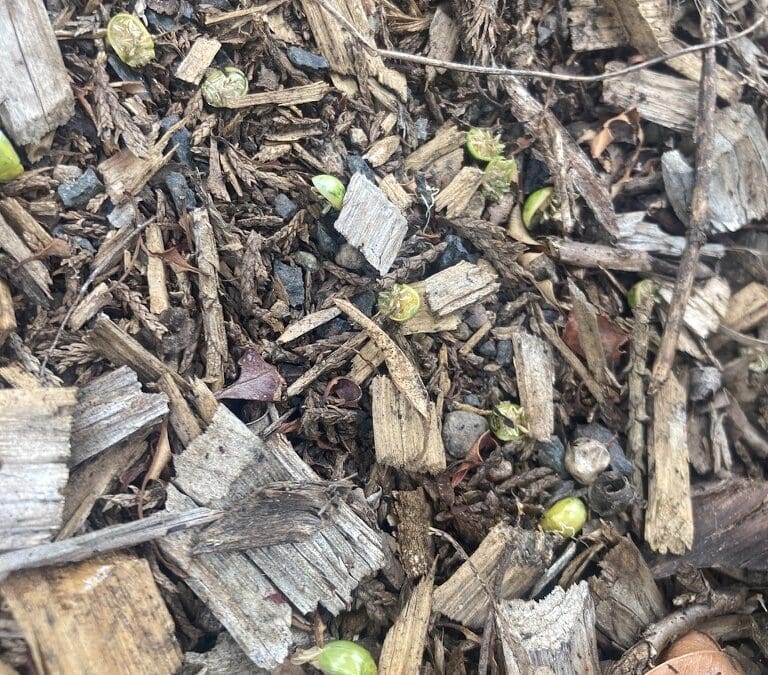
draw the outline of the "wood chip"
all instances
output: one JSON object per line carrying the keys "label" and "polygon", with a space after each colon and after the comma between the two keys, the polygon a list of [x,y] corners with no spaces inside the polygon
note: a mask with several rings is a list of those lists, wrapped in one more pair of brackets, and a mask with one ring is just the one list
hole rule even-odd
{"label": "wood chip", "polygon": [[388,174],[383,177],[379,183],[379,187],[388,199],[402,212],[411,206],[413,202],[412,196],[405,191],[394,175]]}
{"label": "wood chip", "polygon": [[101,312],[103,308],[111,303],[113,299],[112,294],[106,283],[101,282],[89,292],[77,306],[72,313],[68,322],[69,328],[73,331],[78,331],[92,318]]}
{"label": "wood chip", "polygon": [[14,263],[24,263],[15,268],[10,265],[3,272],[3,276],[7,276],[14,284],[19,286],[30,298],[34,303],[46,306],[52,297],[50,289],[52,284],[52,280],[46,267],[40,260],[32,259],[34,252],[27,246],[19,235],[11,228],[2,215],[0,215],[0,251],[5,251]]}
{"label": "wood chip", "polygon": [[53,237],[22,205],[19,201],[13,198],[0,199],[0,212],[10,227],[18,234],[28,247],[37,253],[51,244]]}
{"label": "wood chip", "polygon": [[383,354],[376,344],[371,340],[367,340],[352,359],[350,368],[349,377],[359,385],[362,385],[364,381],[368,379],[385,361]]}
{"label": "wood chip", "polygon": [[[147,257],[146,275],[150,310],[153,314],[159,315],[171,306],[166,280],[165,263],[161,257],[150,253]],[[161,227],[156,221],[147,226],[145,233],[146,247],[149,252],[158,253],[165,250]]]}
{"label": "wood chip", "polygon": [[515,370],[521,404],[526,412],[527,424],[530,434],[534,439],[544,442],[549,441],[554,433],[554,363],[552,353],[548,343],[526,332],[517,332],[512,337]]}
{"label": "wood chip", "polygon": [[198,37],[195,41],[187,54],[177,68],[175,74],[177,78],[189,83],[199,85],[206,70],[209,68],[220,48],[222,44],[217,40],[212,38]]}
{"label": "wood chip", "polygon": [[8,335],[16,331],[17,327],[13,299],[10,287],[6,282],[0,279],[0,347],[2,347]]}
{"label": "wood chip", "polygon": [[380,167],[388,161],[400,146],[400,137],[396,135],[390,135],[376,141],[366,152],[363,156],[374,168]]}
{"label": "wood chip", "polygon": [[397,539],[400,559],[406,574],[410,579],[417,579],[428,574],[432,567],[434,560],[434,546],[429,530],[432,523],[432,512],[422,487],[412,490],[395,492],[395,513],[398,519],[397,528]]}
{"label": "wood chip", "polygon": [[[427,56],[431,58],[447,61],[453,61],[459,45],[460,38],[458,25],[441,4],[435,10],[429,29],[429,34]],[[433,81],[436,74],[442,74],[446,69],[426,66],[427,83]]]}
{"label": "wood chip", "polygon": [[446,211],[446,217],[452,218],[464,215],[470,201],[482,183],[483,171],[477,167],[469,166],[463,168],[443,190],[441,190],[435,201],[435,211]]}
{"label": "wood chip", "polygon": [[423,281],[415,282],[409,285],[418,293],[420,300],[420,305],[416,314],[410,319],[401,324],[401,331],[403,335],[409,335],[421,333],[432,333],[456,330],[461,322],[461,316],[460,312],[449,313],[444,316],[439,316],[432,312],[427,301],[426,292],[430,282],[430,277]]}
{"label": "wood chip", "polygon": [[603,348],[600,331],[598,326],[596,310],[579,288],[569,279],[569,289],[573,306],[573,310],[578,328],[578,339],[591,373],[597,383],[601,385],[609,384],[609,374],[606,356]]}
{"label": "wood chip", "polygon": [[476,265],[466,261],[462,261],[457,264],[433,275],[425,280],[425,293],[430,310],[439,316],[444,316],[461,310],[475,303],[480,302],[496,292],[500,286],[497,275],[489,265]]}
{"label": "wood chip", "polygon": [[406,170],[422,171],[437,160],[457,150],[462,149],[466,141],[466,133],[453,125],[445,125],[439,129],[432,139],[411,153],[405,161],[404,166]]}
{"label": "wood chip", "polygon": [[332,89],[324,81],[311,84],[271,91],[250,94],[240,97],[227,99],[226,108],[237,109],[256,106],[270,105],[287,106],[292,106],[319,101]]}
{"label": "wood chip", "polygon": [[[726,314],[730,298],[730,288],[727,282],[721,277],[713,277],[700,286],[693,290],[685,310],[684,319],[685,326],[695,334],[704,339],[716,331]],[[671,301],[673,286],[670,282],[659,282],[658,293],[666,304]]]}
{"label": "wood chip", "polygon": [[286,329],[277,339],[277,344],[287,344],[310,332],[320,326],[337,317],[341,314],[341,310],[335,307],[316,311],[305,316],[287,327]]}

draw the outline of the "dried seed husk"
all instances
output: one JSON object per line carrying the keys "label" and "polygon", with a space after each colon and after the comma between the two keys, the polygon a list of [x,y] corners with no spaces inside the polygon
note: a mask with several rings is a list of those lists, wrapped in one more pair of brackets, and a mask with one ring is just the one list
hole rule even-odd
{"label": "dried seed husk", "polygon": [[240,69],[230,66],[214,70],[208,74],[201,87],[203,97],[207,103],[213,107],[228,108],[228,101],[245,96],[248,92],[248,81],[246,76]]}
{"label": "dried seed husk", "polygon": [[107,41],[120,59],[130,67],[139,68],[144,66],[155,58],[155,45],[152,37],[142,22],[137,16],[126,13],[119,13],[112,17],[107,26]]}

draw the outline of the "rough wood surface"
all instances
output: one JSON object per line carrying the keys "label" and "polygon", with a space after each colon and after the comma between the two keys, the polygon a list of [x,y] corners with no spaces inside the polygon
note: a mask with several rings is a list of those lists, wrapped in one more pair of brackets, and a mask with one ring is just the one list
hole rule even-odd
{"label": "rough wood surface", "polygon": [[156,221],[147,226],[145,233],[146,247],[148,252],[146,273],[149,299],[149,307],[151,312],[159,315],[171,306],[169,294],[167,289],[165,263],[159,255],[152,255],[152,253],[159,253],[165,250],[161,227]]}
{"label": "rough wood surface", "polygon": [[64,503],[63,490],[69,474],[70,438],[73,411],[76,403],[76,390],[71,388],[0,389],[0,551],[31,546],[49,541],[60,528]]}
{"label": "rough wood surface", "polygon": [[201,425],[173,378],[165,373],[159,380],[159,386],[168,398],[170,413],[169,419],[172,427],[183,447],[187,446],[192,440],[202,433]]}
{"label": "rough wood surface", "polygon": [[227,108],[236,109],[264,105],[292,106],[319,101],[332,89],[324,81],[311,84],[271,91],[250,94],[240,97],[227,99]]}
{"label": "rough wood surface", "polygon": [[7,282],[0,279],[0,347],[2,347],[8,335],[14,332],[17,328],[13,299],[10,287]]}
{"label": "rough wood surface", "polygon": [[431,311],[440,317],[449,315],[487,298],[499,289],[498,277],[488,263],[475,265],[466,261],[462,261],[457,264],[433,275],[424,280],[425,286],[425,295]]}
{"label": "rough wood surface", "polygon": [[694,529],[688,459],[686,408],[687,394],[675,375],[671,373],[654,398],[653,409],[653,418],[648,456],[648,504],[645,523],[645,539],[652,549],[661,553],[669,552],[680,555],[690,548],[693,542]]}
{"label": "rough wood surface", "polygon": [[526,675],[534,673],[546,673],[550,675],[598,675],[602,672],[600,668],[595,633],[595,611],[587,584],[583,581],[565,591],[557,585],[545,598],[539,601],[512,600],[500,603],[499,612],[496,618],[497,630],[503,646],[506,671],[510,675]]}
{"label": "rough wood surface", "polygon": [[378,666],[378,675],[417,675],[421,672],[422,658],[426,640],[432,604],[434,581],[434,573],[430,572],[414,589],[394,624],[388,632],[384,640]]}
{"label": "rough wood surface", "polygon": [[13,198],[0,199],[0,211],[8,224],[22,239],[29,248],[37,252],[49,245],[54,237],[41,225],[37,221],[17,199]]}
{"label": "rough wood surface", "polygon": [[435,163],[437,160],[463,148],[466,141],[466,132],[449,123],[440,128],[432,139],[412,152],[405,161],[404,166],[407,170],[420,171]]}
{"label": "rough wood surface", "polygon": [[526,412],[527,426],[532,437],[540,441],[549,441],[554,433],[554,363],[550,345],[537,337],[525,332],[517,332],[512,337],[515,370],[521,404]]}
{"label": "rough wood surface", "polygon": [[666,609],[662,595],[642,555],[629,538],[621,538],[600,562],[601,574],[587,579],[595,607],[595,617],[597,629],[603,640],[619,651],[628,649],[639,639],[642,631],[665,615]]}
{"label": "rough wood surface", "polygon": [[482,183],[483,172],[479,167],[464,167],[438,195],[435,201],[435,211],[445,211],[446,217],[452,218],[464,215],[470,201]]}
{"label": "rough wood surface", "polygon": [[62,568],[52,568],[16,573],[2,584],[3,594],[30,647],[37,672],[52,673],[117,673],[144,675],[173,675],[181,664],[181,653],[174,634],[174,623],[156,585],[147,562],[129,555],[112,554]]}
{"label": "rough wood surface", "polygon": [[164,154],[163,151],[166,147],[172,134],[177,129],[175,124],[154,145],[150,147],[146,158],[137,157],[132,151],[126,148],[103,160],[98,166],[98,170],[102,177],[109,197],[116,206],[124,203],[139,193],[154,174],[170,160],[174,153],[173,148]]}
{"label": "rough wood surface", "polygon": [[371,384],[372,412],[375,450],[377,463],[406,470],[410,472],[436,474],[446,468],[446,458],[434,403],[428,402],[428,414],[425,418],[411,405],[407,399],[393,384],[389,377],[382,375],[375,378]]}
{"label": "rough wood surface", "polygon": [[433,609],[468,627],[480,628],[484,625],[490,604],[489,594],[494,583],[495,572],[502,557],[509,546],[512,550],[511,559],[502,579],[500,599],[520,598],[530,589],[551,562],[553,555],[553,538],[539,531],[524,530],[501,523],[493,528],[466,562],[444,583],[435,590],[433,601]]}
{"label": "rough wood surface", "polygon": [[[5,251],[10,259],[0,271],[14,286],[18,286],[32,301],[43,306],[47,306],[52,297],[50,291],[52,280],[46,267],[40,260],[32,259],[34,253],[0,214],[0,251]],[[25,260],[23,265],[16,266],[12,263],[20,263]]]}
{"label": "rough wood surface", "polygon": [[[727,311],[730,298],[730,288],[727,282],[721,277],[714,277],[693,289],[685,309],[684,318],[685,326],[696,335],[704,339],[716,332]],[[673,288],[672,284],[666,281],[660,282],[658,284],[658,295],[667,303],[671,302]]]}
{"label": "rough wood surface", "polygon": [[569,289],[573,306],[573,310],[578,328],[578,338],[579,344],[584,354],[591,373],[597,383],[601,385],[609,384],[609,371],[606,357],[597,320],[597,312],[594,306],[589,302],[584,294],[573,281],[569,280]]}
{"label": "rough wood surface", "polygon": [[34,143],[67,122],[74,113],[74,98],[67,73],[55,35],[42,0],[6,0],[0,4],[0,52],[4,56],[0,61],[0,81],[3,85],[3,94],[0,98],[0,121],[5,131],[16,144],[23,145]]}
{"label": "rough wood surface", "polygon": [[221,46],[220,42],[213,38],[198,37],[195,41],[187,54],[177,67],[175,74],[177,78],[189,83],[197,85],[200,83],[206,71],[213,61]]}
{"label": "rough wood surface", "polygon": [[95,287],[91,292],[86,295],[73,311],[68,322],[68,327],[73,331],[78,331],[92,318],[96,315],[113,300],[112,294],[106,283],[102,282]]}
{"label": "rough wood surface", "polygon": [[455,330],[461,322],[461,312],[456,312],[440,316],[431,311],[426,295],[426,290],[431,282],[427,279],[409,284],[418,294],[420,299],[420,304],[416,314],[410,319],[401,324],[401,331],[403,335],[409,335],[421,333],[432,333]]}
{"label": "rough wood surface", "polygon": [[406,575],[412,580],[427,575],[432,567],[434,559],[434,546],[429,530],[432,520],[431,509],[422,487],[413,490],[395,492],[395,512],[398,518],[397,529],[397,539],[399,551],[399,557]]}
{"label": "rough wood surface", "polygon": [[168,398],[163,394],[149,394],[142,391],[135,372],[125,366],[93,380],[78,391],[78,404],[72,421],[72,450],[71,465],[75,466],[101,452],[133,436],[144,438],[156,427],[168,412]]}
{"label": "rough wood surface", "polygon": [[370,264],[382,275],[388,272],[398,253],[407,230],[407,223],[400,210],[391,203],[380,189],[369,181],[360,173],[355,173],[348,184],[341,211],[334,224],[335,230],[344,236],[349,244],[359,249]]}
{"label": "rough wood surface", "polygon": [[624,27],[611,10],[609,5],[593,0],[571,0],[568,15],[568,22],[572,48],[577,52],[581,52],[615,48],[627,44],[629,40]]}

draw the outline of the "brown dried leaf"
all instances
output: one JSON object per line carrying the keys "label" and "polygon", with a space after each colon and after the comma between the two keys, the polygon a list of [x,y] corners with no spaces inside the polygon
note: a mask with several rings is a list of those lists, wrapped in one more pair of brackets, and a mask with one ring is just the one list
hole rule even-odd
{"label": "brown dried leaf", "polygon": [[[629,340],[629,335],[602,315],[597,315],[597,322],[601,343],[607,358],[612,364],[624,353],[620,348]],[[562,338],[572,351],[580,356],[585,356],[579,340],[579,328],[575,313],[570,311]]]}
{"label": "brown dried leaf", "polygon": [[166,250],[157,252],[148,250],[142,241],[142,247],[148,255],[160,258],[169,264],[182,271],[185,271],[197,274],[203,274],[200,270],[189,263],[187,261],[181,254],[178,248],[174,246]]}
{"label": "brown dried leaf", "polygon": [[484,462],[480,453],[482,449],[491,452],[498,447],[498,443],[490,432],[484,432],[475,442],[466,456],[462,461],[458,463],[451,478],[451,486],[454,488],[459,485],[469,471],[473,468],[480,465]]}
{"label": "brown dried leaf", "polygon": [[53,238],[49,243],[38,252],[14,264],[12,269],[16,269],[32,261],[44,259],[50,257],[68,258],[72,255],[72,251],[68,242],[62,239],[57,238]]}
{"label": "brown dried leaf", "polygon": [[701,675],[707,673],[722,675],[744,675],[744,672],[726,653],[719,651],[698,651],[671,659],[649,670],[646,675]]}
{"label": "brown dried leaf", "polygon": [[247,349],[239,362],[241,370],[239,378],[233,383],[216,394],[216,399],[234,399],[264,401],[278,401],[282,398],[285,382],[275,367],[268,363],[254,349]]}
{"label": "brown dried leaf", "polygon": [[324,393],[324,402],[327,404],[336,405],[344,407],[355,408],[362,397],[362,391],[360,387],[354,380],[343,376],[334,378],[327,384]]}
{"label": "brown dried leaf", "polygon": [[590,140],[590,150],[593,158],[597,159],[614,140],[635,144],[642,143],[642,132],[640,128],[640,119],[638,110],[634,108],[605,121],[601,130]]}

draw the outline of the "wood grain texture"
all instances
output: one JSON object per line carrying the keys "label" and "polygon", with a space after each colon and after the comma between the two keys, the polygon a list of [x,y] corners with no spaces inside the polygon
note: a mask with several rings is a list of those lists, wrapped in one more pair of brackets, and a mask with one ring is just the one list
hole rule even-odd
{"label": "wood grain texture", "polygon": [[0,121],[6,132],[17,145],[25,145],[36,142],[68,121],[74,112],[74,99],[59,47],[42,0],[4,0],[0,5],[0,52],[4,56],[0,61],[0,81],[3,85],[3,94],[0,98]]}
{"label": "wood grain texture", "polygon": [[457,312],[475,303],[480,302],[496,292],[500,286],[497,280],[498,276],[488,263],[476,265],[465,261],[461,262],[431,276],[424,280],[425,288],[425,295],[431,311],[441,317]]}
{"label": "wood grain texture", "polygon": [[174,635],[174,623],[160,595],[147,562],[125,554],[108,554],[95,559],[59,568],[50,568],[16,573],[3,583],[2,592],[29,645],[38,672],[64,675],[70,673],[107,673],[131,675],[173,675],[181,663],[181,654]]}
{"label": "wood grain texture", "polygon": [[518,332],[512,336],[515,369],[520,401],[527,415],[527,424],[531,436],[538,441],[549,441],[554,432],[554,361],[549,344],[537,337],[525,332]]}
{"label": "wood grain texture", "polygon": [[70,457],[70,436],[73,412],[76,402],[76,390],[72,388],[60,389],[35,388],[0,390],[0,551],[31,546],[49,541],[60,528],[64,503],[63,490],[68,478],[68,464]]}
{"label": "wood grain texture", "polygon": [[193,44],[189,51],[177,68],[175,74],[176,77],[186,82],[198,85],[206,71],[213,61],[221,46],[219,41],[211,38],[199,37]]}

